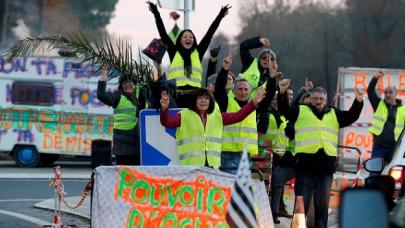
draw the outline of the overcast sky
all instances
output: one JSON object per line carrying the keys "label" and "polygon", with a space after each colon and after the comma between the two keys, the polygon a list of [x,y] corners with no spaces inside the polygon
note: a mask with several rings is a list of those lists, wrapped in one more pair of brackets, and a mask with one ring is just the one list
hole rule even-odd
{"label": "overcast sky", "polygon": [[[116,6],[116,10],[110,24],[107,27],[108,31],[131,40],[134,44],[138,44],[142,48],[146,46],[154,37],[158,38],[159,37],[153,16],[144,0],[119,0]],[[235,36],[239,31],[240,23],[238,19],[238,5],[237,0],[196,0],[196,11],[190,14],[190,28],[195,34],[198,41],[200,41],[207,30],[211,23],[219,12],[221,6],[228,4],[233,5],[229,13],[222,21],[216,34],[223,32],[229,37]],[[173,10],[159,8],[163,21],[168,31],[174,26],[174,21],[169,17],[169,13]],[[179,27],[183,29],[183,13],[179,11],[178,12],[181,16],[178,22]]]}

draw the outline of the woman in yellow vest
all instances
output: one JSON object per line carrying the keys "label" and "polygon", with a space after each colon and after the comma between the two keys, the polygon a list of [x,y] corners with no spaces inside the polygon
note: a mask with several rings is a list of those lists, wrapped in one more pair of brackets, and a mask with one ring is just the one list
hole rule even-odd
{"label": "woman in yellow vest", "polygon": [[193,32],[188,29],[183,30],[178,36],[174,44],[167,33],[156,5],[149,1],[148,0],[149,9],[154,15],[159,34],[164,44],[167,46],[167,50],[171,63],[168,74],[168,80],[175,80],[177,88],[176,91],[176,101],[178,107],[188,107],[190,99],[189,99],[193,92],[197,88],[201,88],[202,82],[202,66],[201,62],[214,34],[223,18],[228,14],[228,10],[232,7],[228,5],[222,7],[218,15],[209,28],[207,32],[199,44],[198,44]]}
{"label": "woman in yellow vest", "polygon": [[265,89],[259,90],[255,98],[237,112],[233,113],[221,113],[212,96],[207,89],[200,88],[195,91],[192,97],[191,103],[191,107],[183,110],[170,117],[168,113],[169,99],[166,91],[162,92],[161,105],[161,112],[160,117],[162,125],[169,128],[177,128],[176,135],[177,151],[181,165],[186,165],[207,166],[217,168],[221,165],[221,147],[223,126],[232,124],[241,121],[252,112],[263,99],[265,95]]}
{"label": "woman in yellow vest", "polygon": [[281,74],[277,71],[278,69],[276,54],[270,49],[266,48],[260,51],[258,57],[254,57],[249,50],[253,49],[269,46],[270,42],[268,38],[262,37],[254,37],[243,41],[240,45],[240,54],[242,65],[241,72],[239,76],[247,80],[250,86],[253,96],[258,86],[262,85],[269,77],[269,74]]}

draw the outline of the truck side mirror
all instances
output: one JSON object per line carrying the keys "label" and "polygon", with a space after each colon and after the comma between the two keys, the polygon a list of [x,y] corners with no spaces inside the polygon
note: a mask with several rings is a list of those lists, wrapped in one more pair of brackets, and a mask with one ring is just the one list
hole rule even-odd
{"label": "truck side mirror", "polygon": [[384,167],[384,159],[381,157],[374,157],[376,158],[371,158],[365,161],[363,165],[365,169],[366,170],[371,173],[378,174],[380,174],[382,171]]}

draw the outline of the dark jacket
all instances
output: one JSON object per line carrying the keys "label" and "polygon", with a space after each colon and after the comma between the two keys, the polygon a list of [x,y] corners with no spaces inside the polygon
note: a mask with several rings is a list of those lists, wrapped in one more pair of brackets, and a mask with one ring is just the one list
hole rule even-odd
{"label": "dark jacket", "polygon": [[[318,150],[315,154],[296,153],[300,151],[296,151],[295,157],[297,162],[296,166],[297,172],[304,172],[311,173],[326,174],[335,172],[336,166],[336,156],[327,156],[323,148]],[[353,103],[348,111],[344,111],[334,107],[326,106],[322,112],[317,112],[314,107],[310,106],[313,112],[317,118],[321,120],[324,114],[329,112],[334,108],[339,126],[341,128],[348,126],[355,122],[359,117],[364,104],[364,102],[358,102],[355,98]],[[299,106],[289,106],[287,97],[285,93],[277,97],[279,109],[281,114],[285,116],[291,123],[295,123],[298,117],[299,111]]]}
{"label": "dark jacket", "polygon": [[[387,120],[384,124],[383,130],[380,135],[374,135],[374,145],[385,147],[393,147],[395,144],[394,131],[397,111],[398,107],[402,106],[402,101],[398,98],[395,105],[390,105],[384,101],[388,111],[388,115]],[[369,84],[367,89],[368,97],[374,111],[375,112],[381,100],[376,93],[375,89],[378,79],[373,77]]]}
{"label": "dark jacket", "polygon": [[[251,53],[249,50],[263,47],[262,43],[260,41],[260,37],[254,37],[243,41],[240,45],[240,54],[242,65],[241,73],[242,73],[247,70],[255,58]],[[269,70],[262,68],[259,62],[258,64],[258,68],[260,72],[260,78],[262,78],[264,73],[265,73]]]}
{"label": "dark jacket", "polygon": [[[125,130],[113,129],[113,154],[118,155],[132,155],[134,154],[139,157],[140,150],[139,149],[139,134],[138,123],[133,129],[129,130]],[[108,92],[106,90],[106,81],[99,81],[97,88],[97,98],[102,102],[107,105],[112,107],[115,109],[118,105],[120,101],[122,95],[120,91]],[[134,105],[138,107],[137,116],[139,115],[139,110],[143,108],[139,104],[135,95],[136,94],[130,95],[132,96],[125,95]]]}
{"label": "dark jacket", "polygon": [[[170,60],[171,61],[173,60],[176,53],[178,51],[176,46],[170,38],[167,33],[159,12],[158,12],[154,14],[156,25],[160,36],[164,44],[166,45]],[[198,43],[197,48],[198,54],[199,52],[200,61],[202,60],[205,53],[208,48],[212,38],[220,23],[224,15],[219,14],[215,19],[209,28],[207,32],[201,41]]]}

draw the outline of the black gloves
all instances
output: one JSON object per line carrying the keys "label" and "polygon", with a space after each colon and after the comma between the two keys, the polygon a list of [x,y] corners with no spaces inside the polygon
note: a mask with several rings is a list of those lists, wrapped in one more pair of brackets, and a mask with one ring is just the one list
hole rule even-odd
{"label": "black gloves", "polygon": [[218,57],[218,56],[221,46],[218,46],[218,47],[210,49],[210,54],[212,58],[214,58]]}
{"label": "black gloves", "polygon": [[218,14],[222,17],[225,17],[228,13],[228,12],[231,7],[228,3],[227,5],[221,7],[220,13]]}
{"label": "black gloves", "polygon": [[158,7],[157,9],[157,4],[151,3],[153,2],[148,1],[147,3],[149,6],[149,10],[155,15],[159,14]]}

